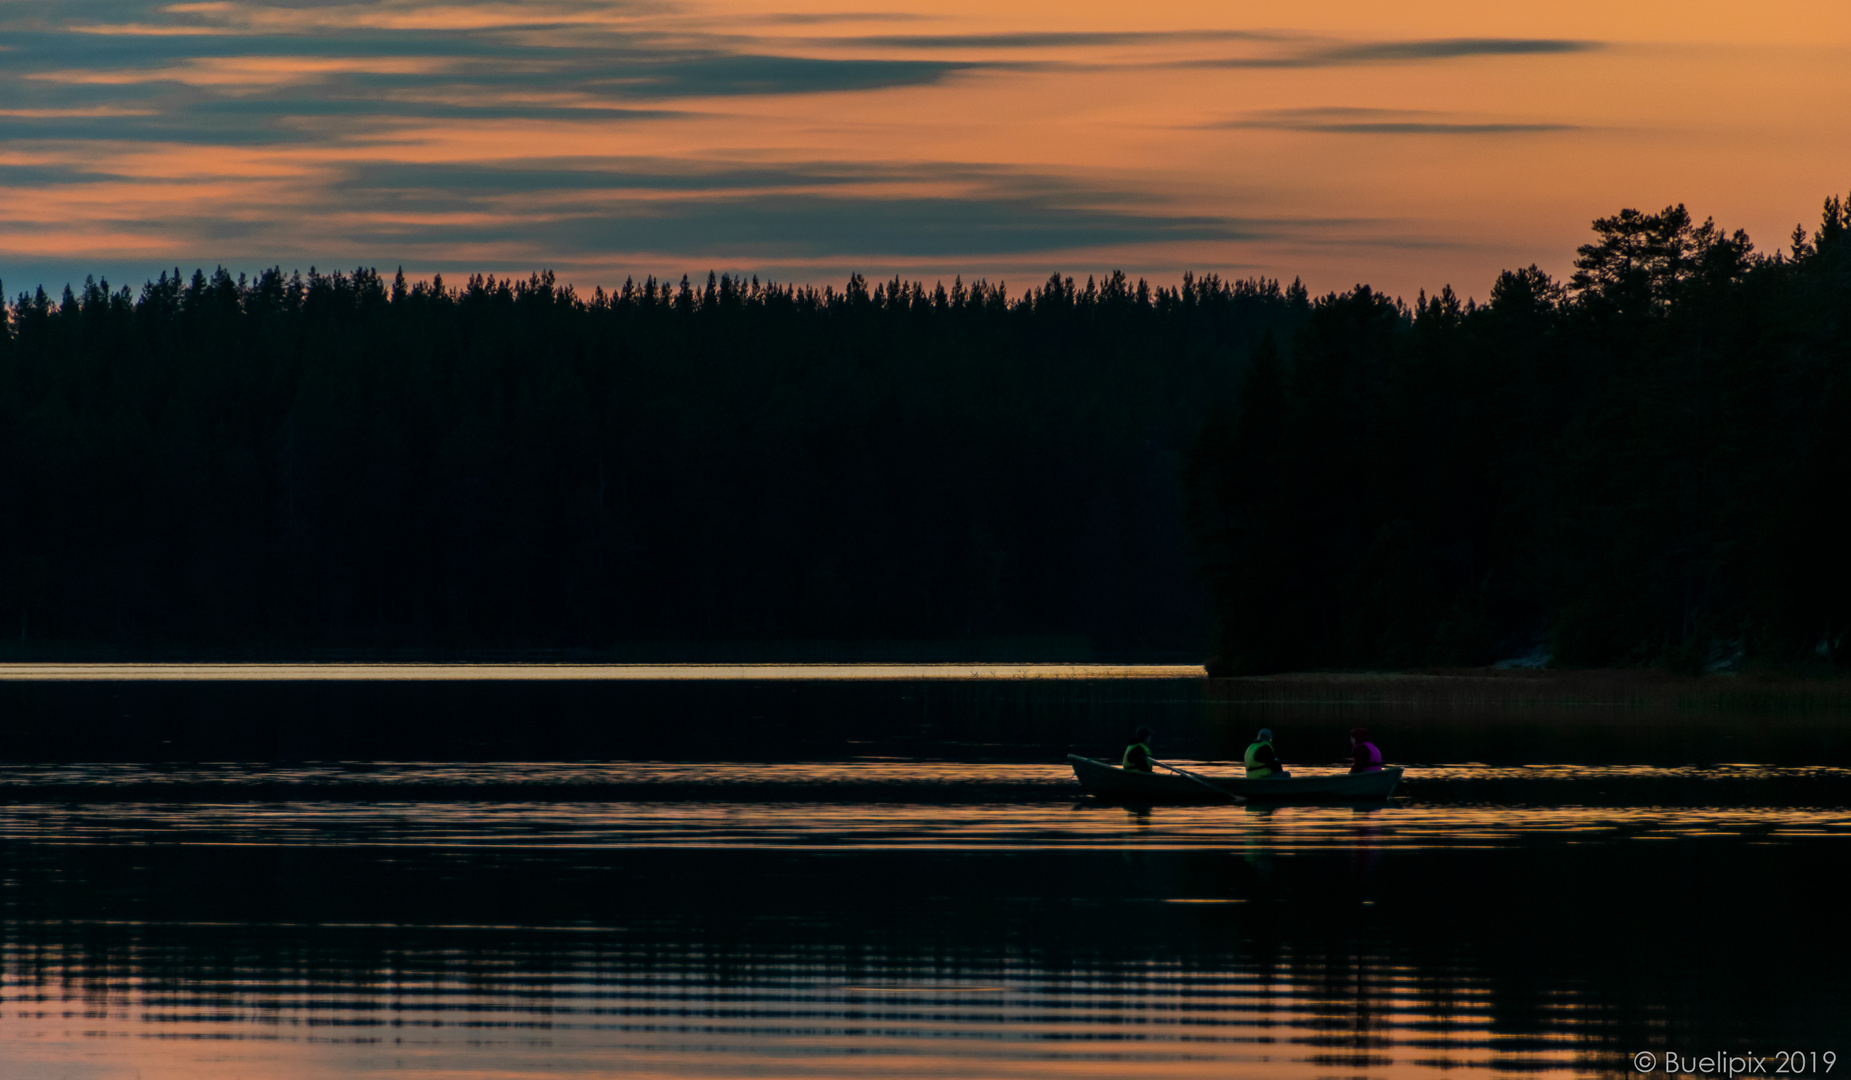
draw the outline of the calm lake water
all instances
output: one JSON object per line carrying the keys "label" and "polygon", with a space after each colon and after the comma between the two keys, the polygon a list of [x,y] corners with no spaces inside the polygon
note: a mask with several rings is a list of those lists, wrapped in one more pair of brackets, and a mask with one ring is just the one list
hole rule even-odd
{"label": "calm lake water", "polygon": [[[775,683],[532,694],[473,698],[453,687],[324,687],[329,693],[127,686],[125,698],[55,683],[8,698],[0,776],[0,1078],[595,1077],[1417,1077],[1637,1075],[1631,1054],[1817,1054],[1805,1075],[1851,1069],[1850,771],[1817,750],[1842,738],[1836,717],[1709,715],[1627,725],[1612,717],[1424,717],[1345,710],[1298,715],[1281,735],[1308,772],[1331,767],[1350,722],[1373,722],[1409,780],[1387,805],[1255,808],[1101,806],[1079,797],[1061,753],[1115,754],[1122,728],[1160,717],[1159,750],[1211,773],[1228,767],[1226,710],[1191,708],[1181,683],[1077,682],[1036,699],[903,682],[844,693]],[[204,754],[215,738],[230,746],[333,750],[327,756]],[[1470,759],[1431,755],[1452,730],[1475,732]],[[424,756],[341,753],[418,744],[476,751]],[[1699,747],[1750,752],[1677,761]]]}

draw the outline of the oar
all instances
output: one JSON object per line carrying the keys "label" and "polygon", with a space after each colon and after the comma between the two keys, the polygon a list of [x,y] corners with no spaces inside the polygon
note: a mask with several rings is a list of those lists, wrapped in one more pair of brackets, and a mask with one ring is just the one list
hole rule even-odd
{"label": "oar", "polygon": [[1183,776],[1207,788],[1223,798],[1236,803],[1243,802],[1243,798],[1226,791],[1211,783],[1197,774],[1157,760],[1153,758],[1146,758],[1150,763]]}

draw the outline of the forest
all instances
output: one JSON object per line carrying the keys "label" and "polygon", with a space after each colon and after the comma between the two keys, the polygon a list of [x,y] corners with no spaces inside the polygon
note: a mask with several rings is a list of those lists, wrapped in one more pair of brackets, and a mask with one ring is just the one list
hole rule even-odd
{"label": "forest", "polygon": [[467,655],[539,649],[667,659],[1208,659],[1214,673],[1531,663],[1700,670],[1746,662],[1839,665],[1851,619],[1851,574],[1844,554],[1851,467],[1851,203],[1830,198],[1820,223],[1773,254],[1678,207],[1600,218],[1564,280],[1531,268],[1502,273],[1479,304],[1446,288],[1408,303],[1363,286],[1314,298],[1299,283],[1186,276],[1179,285],[1055,276],[1034,288],[862,280],[822,289],[716,275],[581,294],[550,276],[410,282],[373,271],[164,274],[138,291],[91,280],[55,299],[41,288],[0,307],[0,655]]}
{"label": "forest", "polygon": [[1681,204],[1653,214],[1630,210],[1597,220],[1566,281],[1532,268],[1501,273],[1484,304],[1463,303],[1448,289],[1405,306],[1363,287],[1319,299],[1291,338],[1269,337],[1246,359],[1237,392],[1213,414],[1189,458],[1189,509],[1220,619],[1211,670],[1233,673],[1319,668],[1479,665],[1520,656],[1565,667],[1658,666],[1691,673],[1756,663],[1790,667],[1842,663],[1851,614],[1847,553],[1851,468],[1851,203],[1832,197],[1816,230],[1796,229],[1785,252],[1758,254],[1748,236],[1695,221]]}
{"label": "forest", "polygon": [[1011,296],[1001,284],[849,283],[821,290],[707,276],[705,283],[647,281],[583,297],[550,277],[408,283],[371,272],[294,274],[275,269],[250,277],[166,274],[136,292],[97,281],[55,300],[40,290],[12,304],[0,345],[1,649],[22,653],[294,656],[324,651],[452,653],[560,649],[645,658],[1080,659],[1095,656],[1200,660],[1211,618],[1185,519],[1185,457],[1214,403],[1233,394],[1243,360],[1267,333],[1289,340],[1311,307],[1303,289],[1206,277],[1163,289],[1116,274],[1080,285],[1061,277]]}

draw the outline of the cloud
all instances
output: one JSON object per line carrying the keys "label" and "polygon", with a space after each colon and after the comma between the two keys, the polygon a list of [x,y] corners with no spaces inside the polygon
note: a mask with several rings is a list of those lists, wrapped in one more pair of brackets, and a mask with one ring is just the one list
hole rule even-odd
{"label": "cloud", "polygon": [[366,162],[345,166],[330,185],[339,200],[375,206],[403,200],[441,211],[479,209],[489,201],[509,197],[569,196],[578,199],[707,194],[841,193],[830,197],[871,198],[909,197],[923,186],[978,201],[1029,202],[1066,209],[1112,207],[1127,213],[1161,213],[1160,201],[1148,195],[1053,174],[980,163],[923,160],[880,162],[829,160],[780,162],[696,162],[678,157],[632,157],[523,158],[516,166],[447,162]]}
{"label": "cloud", "polygon": [[1319,127],[1298,129],[1352,134],[1459,135],[1514,134],[1573,130],[1575,125],[1524,123],[1451,123],[1395,121],[1391,122],[1362,122],[1343,124],[1327,124]]}
{"label": "cloud", "polygon": [[1480,38],[1439,39],[1321,44],[1275,54],[1179,61],[1171,66],[1209,68],[1313,68],[1378,63],[1397,63],[1445,60],[1471,57],[1549,55],[1587,52],[1605,47],[1600,42],[1562,39]]}
{"label": "cloud", "polygon": [[[1598,43],[1550,39],[1469,37],[1378,42],[1249,29],[998,32],[933,11],[713,15],[673,0],[416,0],[163,3],[159,0],[88,0],[0,9],[0,184],[16,211],[0,224],[0,272],[97,258],[96,270],[144,257],[236,264],[415,259],[446,265],[884,265],[898,260],[1026,264],[1088,250],[1233,250],[1232,245],[1404,244],[1416,226],[1332,219],[1257,182],[1236,192],[1219,177],[1170,175],[1159,152],[1071,165],[1110,119],[1045,117],[1042,106],[1079,90],[1074,73],[1109,67],[1168,82],[1188,105],[1165,131],[1180,143],[1217,99],[1195,94],[1205,68],[1386,65],[1582,53]],[[1544,119],[1416,110],[1322,108],[1249,112],[1199,127],[1407,137],[1523,136],[1573,128]],[[974,94],[956,87],[974,73],[1012,72]],[[885,95],[878,91],[948,85],[952,93]]]}
{"label": "cloud", "polygon": [[463,227],[402,222],[381,224],[381,236],[410,247],[516,243],[533,248],[534,257],[669,252],[691,258],[781,258],[902,257],[1049,253],[1156,240],[1236,240],[1280,235],[1287,227],[1279,223],[1210,216],[1079,207],[1020,197],[828,197],[804,194],[754,193],[725,198],[619,201],[591,213],[580,212]]}
{"label": "cloud", "polygon": [[1356,107],[1315,107],[1308,108],[1254,111],[1223,121],[1202,126],[1217,129],[1250,129],[1339,134],[1392,135],[1448,135],[1452,136],[1529,134],[1581,130],[1580,125],[1552,122],[1489,120],[1427,111]]}
{"label": "cloud", "polygon": [[826,59],[769,55],[708,53],[643,62],[621,68],[611,78],[586,78],[582,85],[625,97],[687,97],[814,93],[856,91],[936,83],[953,73],[970,69],[972,64],[944,61],[857,59]]}
{"label": "cloud", "polygon": [[44,187],[96,180],[108,176],[107,172],[85,168],[54,164],[0,164],[0,189]]}
{"label": "cloud", "polygon": [[67,121],[77,119],[111,118],[153,116],[158,114],[155,109],[112,105],[55,108],[0,108],[0,118],[10,118]]}
{"label": "cloud", "polygon": [[883,35],[828,39],[832,43],[892,48],[923,49],[1028,49],[1125,46],[1223,41],[1269,41],[1288,40],[1296,36],[1262,31],[1216,30],[1189,30],[1181,31],[1067,32],[1032,32],[976,34],[904,35]]}
{"label": "cloud", "polygon": [[[1319,223],[1176,211],[1161,199],[1061,177],[956,162],[731,164],[702,165],[672,158],[531,160],[510,168],[466,164],[356,163],[292,209],[315,224],[317,239],[345,252],[383,251],[410,259],[451,250],[493,250],[507,259],[535,263],[655,255],[702,260],[912,258],[1049,254],[1108,246],[1170,241],[1235,241],[1297,235]],[[269,259],[288,252],[274,243],[290,233],[262,217],[241,216],[229,205],[204,216],[176,208],[162,227],[190,236],[196,250],[250,249]]]}
{"label": "cloud", "polygon": [[830,187],[943,174],[944,170],[927,165],[887,167],[846,163],[800,163],[769,166],[726,164],[698,167],[684,160],[666,158],[524,160],[517,168],[451,163],[365,163],[351,168],[333,187],[372,199],[409,198],[461,203],[487,196],[544,192],[657,191],[676,192],[780,189]]}
{"label": "cloud", "polygon": [[785,25],[812,25],[836,23],[895,22],[913,22],[926,20],[930,17],[921,13],[899,12],[860,11],[848,12],[775,13],[761,16],[747,16],[753,21]]}
{"label": "cloud", "polygon": [[[1049,255],[1114,246],[1269,239],[1343,227],[1343,223],[1181,211],[1164,199],[1134,190],[990,164],[948,161],[697,162],[671,157],[522,159],[508,166],[450,162],[331,161],[311,183],[279,177],[270,197],[287,199],[291,213],[280,219],[261,198],[167,203],[153,222],[140,208],[168,196],[158,185],[80,164],[36,164],[0,171],[0,185],[64,189],[71,205],[87,205],[84,183],[103,191],[90,214],[94,227],[124,236],[146,232],[178,238],[180,249],[286,262],[306,244],[345,256],[438,260],[453,251],[489,252],[499,264],[557,265],[630,258],[712,261],[943,259]],[[61,229],[62,214],[52,213],[36,223],[17,221],[0,233],[15,236]]]}
{"label": "cloud", "polygon": [[1382,61],[1444,59],[1474,56],[1495,56],[1553,54],[1582,52],[1601,47],[1597,42],[1563,39],[1452,38],[1358,44],[1330,49],[1323,54],[1327,58],[1344,61]]}
{"label": "cloud", "polygon": [[319,81],[331,75],[426,75],[441,72],[454,61],[429,57],[315,57],[260,55],[245,55],[234,57],[204,57],[161,68],[59,69],[27,73],[23,78],[29,80],[96,85],[127,85],[150,82],[172,82],[201,87],[239,88]]}
{"label": "cloud", "polygon": [[213,96],[251,98],[282,89],[290,93],[277,101],[280,116],[312,86],[326,99],[338,100],[353,88],[443,87],[452,102],[505,102],[506,90],[564,89],[617,101],[852,92],[934,84],[978,65],[962,60],[796,56],[738,47],[738,42],[712,37],[668,41],[654,34],[595,34],[569,44],[505,42],[474,35],[357,34],[325,37],[273,35],[229,38],[93,37],[74,43],[75,34],[22,34],[20,52],[0,60],[0,98],[13,107],[66,108],[104,103],[91,90],[114,87],[116,95],[134,94],[137,107],[159,104],[171,115],[181,115]]}
{"label": "cloud", "polygon": [[[834,46],[911,50],[1015,51],[1110,48],[1127,51],[1105,62],[1106,67],[1156,66],[1170,68],[1306,68],[1437,61],[1474,57],[1572,54],[1603,48],[1603,43],[1587,40],[1479,37],[1385,41],[1345,41],[1306,34],[1265,30],[1208,29],[1180,31],[1098,31],[961,34],[893,34],[817,39],[818,43]],[[1202,46],[1228,42],[1250,43],[1257,49],[1234,56],[1155,57],[1135,51],[1144,47]],[[1075,69],[1098,65],[1075,60],[1069,62]]]}
{"label": "cloud", "polygon": [[[0,13],[9,51],[0,54],[0,137],[15,148],[53,148],[61,158],[88,158],[86,172],[124,167],[124,150],[134,146],[294,149],[313,146],[386,156],[395,132],[463,134],[470,122],[526,120],[613,137],[613,123],[696,121],[702,114],[690,101],[863,92],[934,84],[977,65],[960,60],[783,55],[748,37],[650,24],[635,17],[645,5],[579,2],[264,6],[231,2],[161,6],[133,0],[97,0],[76,10],[96,24],[60,25],[57,10],[27,19]],[[98,27],[133,28],[175,20],[228,34],[90,33]],[[563,21],[573,27],[560,41],[533,41],[505,32],[514,22],[529,27]],[[461,11],[459,30],[415,32],[374,24],[438,19],[446,11]]]}

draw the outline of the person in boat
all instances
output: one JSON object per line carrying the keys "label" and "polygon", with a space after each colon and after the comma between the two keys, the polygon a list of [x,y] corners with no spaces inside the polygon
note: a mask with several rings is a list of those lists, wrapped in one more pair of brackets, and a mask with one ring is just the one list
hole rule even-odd
{"label": "person in boat", "polygon": [[1151,752],[1148,743],[1152,737],[1152,732],[1146,727],[1140,727],[1135,732],[1131,743],[1126,748],[1121,763],[1122,768],[1133,771],[1153,772]]}
{"label": "person in boat", "polygon": [[1381,771],[1383,760],[1381,752],[1371,740],[1370,734],[1366,728],[1354,728],[1350,734],[1352,753],[1351,773],[1376,772]]}
{"label": "person in boat", "polygon": [[1279,761],[1273,746],[1273,736],[1270,728],[1262,728],[1257,734],[1253,743],[1247,748],[1244,759],[1247,779],[1285,778],[1290,775]]}

